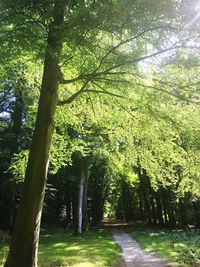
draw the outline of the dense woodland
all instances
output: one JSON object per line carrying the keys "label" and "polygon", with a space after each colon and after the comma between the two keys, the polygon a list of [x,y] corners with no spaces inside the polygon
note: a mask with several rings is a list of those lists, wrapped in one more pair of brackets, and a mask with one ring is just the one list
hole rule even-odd
{"label": "dense woodland", "polygon": [[5,267],[37,267],[37,246],[41,219],[42,226],[52,226],[73,227],[75,234],[81,234],[91,227],[99,225],[104,218],[127,221],[137,221],[171,227],[200,227],[200,82],[199,47],[200,7],[198,1],[192,0],[188,1],[108,0],[42,0],[20,1],[0,0],[1,27],[0,32],[0,78],[0,228],[14,233],[11,248]]}

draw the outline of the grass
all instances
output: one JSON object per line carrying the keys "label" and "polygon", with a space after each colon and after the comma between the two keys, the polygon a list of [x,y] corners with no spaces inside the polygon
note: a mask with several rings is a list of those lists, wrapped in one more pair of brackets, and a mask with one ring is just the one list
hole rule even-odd
{"label": "grass", "polygon": [[[120,250],[113,240],[111,234],[108,230],[104,229],[99,229],[84,234],[83,236],[74,236],[70,233],[65,230],[45,230],[41,231],[41,234],[39,250],[39,267],[95,267],[109,267],[113,265],[116,260],[120,258]],[[7,255],[8,247],[5,245],[0,245],[0,265],[1,267]]]}
{"label": "grass", "polygon": [[143,249],[148,252],[155,252],[155,254],[172,262],[176,262],[180,264],[179,266],[186,266],[190,267],[195,266],[200,266],[200,230],[173,230],[143,229],[139,229],[127,228],[126,230],[134,239],[138,241]]}
{"label": "grass", "polygon": [[8,251],[8,247],[6,245],[0,244],[0,266],[3,266],[3,264],[5,261]]}

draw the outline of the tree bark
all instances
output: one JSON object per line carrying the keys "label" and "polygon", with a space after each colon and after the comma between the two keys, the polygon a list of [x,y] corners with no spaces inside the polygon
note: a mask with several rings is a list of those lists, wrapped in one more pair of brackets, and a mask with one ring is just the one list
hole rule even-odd
{"label": "tree bark", "polygon": [[[18,87],[20,88],[14,88],[15,103],[14,106],[12,118],[12,124],[13,122],[12,129],[12,140],[10,148],[11,153],[13,154],[19,152],[19,147],[20,137],[22,129],[22,124],[24,108],[24,103],[22,95],[22,88]],[[19,84],[18,86],[20,86]]]}
{"label": "tree bark", "polygon": [[68,191],[65,197],[66,213],[66,224],[67,226],[71,223],[72,219],[72,206],[71,197],[69,197],[68,193],[69,195]]}
{"label": "tree bark", "polygon": [[164,224],[162,212],[162,206],[160,196],[159,190],[158,192],[154,192],[155,198],[156,199],[157,211],[158,221],[159,225],[163,225]]}
{"label": "tree bark", "polygon": [[149,201],[148,194],[149,196],[149,190],[150,186],[149,181],[149,177],[146,176],[146,171],[142,169],[138,159],[138,175],[140,183],[139,186],[143,197],[144,203],[144,207],[147,218],[148,223],[150,224],[152,223],[151,216]]}
{"label": "tree bark", "polygon": [[87,159],[85,159],[84,162],[84,167],[83,165],[85,178],[84,184],[83,201],[83,231],[88,231],[89,227],[88,209],[88,172]]}
{"label": "tree bark", "polygon": [[64,19],[64,9],[65,5],[64,0],[55,0],[53,19],[49,29],[44,67],[43,77],[35,128],[32,140],[27,168],[26,170],[23,194],[21,199],[16,221],[15,229],[8,257],[4,267],[37,267],[37,254],[39,238],[40,224],[45,190],[48,165],[50,148],[54,129],[54,118],[57,102],[57,92],[59,84],[60,75],[58,63],[58,59],[62,50],[63,39],[61,33],[61,29]]}
{"label": "tree bark", "polygon": [[176,226],[176,222],[174,209],[174,205],[172,195],[171,189],[168,189],[166,193],[167,193],[167,209],[169,220],[169,226],[173,228]]}
{"label": "tree bark", "polygon": [[78,211],[78,227],[77,232],[78,234],[82,234],[83,228],[83,196],[84,190],[85,176],[84,171],[82,166],[81,171],[81,176],[79,188],[79,194]]}
{"label": "tree bark", "polygon": [[198,200],[192,203],[193,204],[194,214],[195,220],[195,224],[196,228],[198,228],[199,230],[200,226],[200,207],[199,209],[200,205],[200,201]]}
{"label": "tree bark", "polygon": [[139,220],[144,221],[145,220],[144,217],[143,202],[141,188],[139,185],[138,191],[139,205],[139,213],[140,215]]}
{"label": "tree bark", "polygon": [[[157,222],[157,216],[155,208],[154,197],[152,192],[150,199],[152,209],[152,213],[153,223],[156,224]],[[153,191],[152,189],[151,191]]]}

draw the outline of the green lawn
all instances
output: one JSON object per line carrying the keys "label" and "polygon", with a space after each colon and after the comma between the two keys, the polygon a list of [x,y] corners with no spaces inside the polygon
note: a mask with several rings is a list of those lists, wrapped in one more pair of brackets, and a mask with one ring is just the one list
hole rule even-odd
{"label": "green lawn", "polygon": [[150,252],[154,252],[161,257],[173,262],[178,262],[182,266],[186,266],[190,267],[195,266],[200,266],[200,230],[163,230],[139,229],[127,228],[126,230],[133,238],[139,242],[144,250]]}
{"label": "green lawn", "polygon": [[[99,229],[87,233],[80,237],[74,236],[70,233],[65,230],[60,230],[42,231],[41,236],[39,250],[39,267],[104,267],[108,267],[112,266],[115,261],[120,258],[120,250],[113,240],[110,232],[104,229]],[[4,261],[7,253],[7,247],[0,244],[0,267]]]}

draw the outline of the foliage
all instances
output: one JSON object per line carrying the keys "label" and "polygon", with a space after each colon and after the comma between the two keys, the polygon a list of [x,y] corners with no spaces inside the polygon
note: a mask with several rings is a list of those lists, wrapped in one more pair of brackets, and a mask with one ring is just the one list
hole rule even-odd
{"label": "foliage", "polygon": [[[142,220],[157,223],[174,224],[199,224],[200,172],[199,166],[200,150],[199,136],[200,132],[199,115],[199,47],[195,44],[199,42],[199,21],[191,18],[198,18],[197,7],[186,8],[183,1],[134,1],[130,0],[110,1],[66,1],[64,21],[58,28],[53,23],[55,0],[37,1],[18,1],[14,4],[9,0],[0,3],[0,14],[2,26],[0,30],[2,45],[0,49],[1,58],[0,104],[1,164],[1,190],[0,215],[7,209],[7,216],[12,225],[19,198],[19,184],[22,184],[37,111],[40,92],[38,89],[42,79],[41,71],[45,54],[55,60],[57,79],[52,82],[60,85],[56,94],[55,103],[58,95],[58,107],[56,113],[56,124],[50,154],[49,183],[47,187],[47,198],[45,204],[45,216],[50,213],[51,207],[55,207],[57,220],[65,220],[68,206],[70,220],[76,209],[75,205],[83,158],[88,172],[88,195],[86,199],[89,213],[93,208],[93,219],[99,211],[98,222],[102,218],[105,203],[116,212],[123,214],[122,218],[128,220]],[[61,53],[51,50],[50,45],[51,38],[63,48]],[[95,209],[95,204],[101,206],[101,210]],[[45,98],[44,104],[52,103]],[[196,257],[195,253],[189,251],[192,257]],[[39,155],[41,147],[36,147]],[[52,90],[51,86],[47,86],[47,90]],[[183,217],[183,210],[187,216]],[[45,121],[49,119],[47,114]]]}
{"label": "foliage", "polygon": [[14,154],[13,158],[12,158],[10,166],[8,170],[13,176],[14,179],[16,183],[24,181],[24,179],[25,171],[28,159],[29,151],[27,150],[23,150],[18,154]]}

